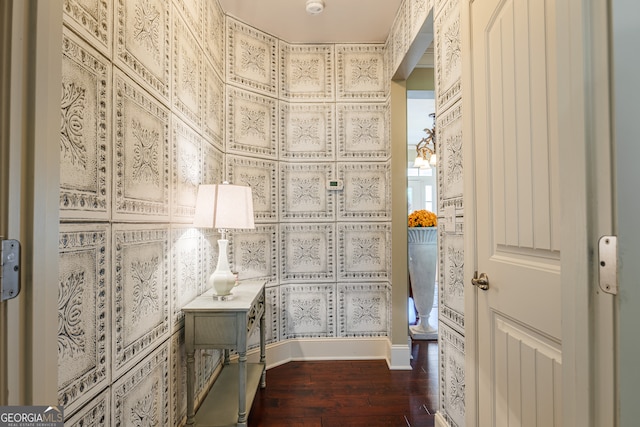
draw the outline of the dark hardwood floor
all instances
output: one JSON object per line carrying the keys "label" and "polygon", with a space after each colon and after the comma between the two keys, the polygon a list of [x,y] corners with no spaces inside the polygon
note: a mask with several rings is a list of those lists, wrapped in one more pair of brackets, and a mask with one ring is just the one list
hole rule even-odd
{"label": "dark hardwood floor", "polygon": [[420,427],[434,426],[434,415],[437,407],[438,391],[438,341],[414,341],[412,347],[412,371],[391,371],[384,360],[366,361],[325,361],[291,362],[267,371],[267,387],[256,395],[249,417],[248,427],[373,427],[377,426]]}

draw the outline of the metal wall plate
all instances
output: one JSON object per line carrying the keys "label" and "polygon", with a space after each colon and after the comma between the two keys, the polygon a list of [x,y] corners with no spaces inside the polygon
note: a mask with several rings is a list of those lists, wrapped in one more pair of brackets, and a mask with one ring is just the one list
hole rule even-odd
{"label": "metal wall plate", "polygon": [[14,298],[19,294],[20,290],[20,242],[17,240],[2,240],[1,258],[2,276],[0,279],[1,301],[3,301]]}
{"label": "metal wall plate", "polygon": [[618,291],[618,279],[617,274],[618,270],[617,265],[617,236],[602,236],[599,240],[599,250],[598,254],[599,272],[599,285],[602,291],[610,294],[617,295]]}

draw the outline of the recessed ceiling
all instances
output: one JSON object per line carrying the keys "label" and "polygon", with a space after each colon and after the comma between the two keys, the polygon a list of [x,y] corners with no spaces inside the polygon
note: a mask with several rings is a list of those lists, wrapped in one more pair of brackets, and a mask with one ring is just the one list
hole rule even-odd
{"label": "recessed ceiling", "polygon": [[402,0],[325,0],[324,11],[317,15],[310,15],[305,11],[306,0],[219,0],[220,4],[225,12],[258,29],[290,43],[381,43],[385,42]]}

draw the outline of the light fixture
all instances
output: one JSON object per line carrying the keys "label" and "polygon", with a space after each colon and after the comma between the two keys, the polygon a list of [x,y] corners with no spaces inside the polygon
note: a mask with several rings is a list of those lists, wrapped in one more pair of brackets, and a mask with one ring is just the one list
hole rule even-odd
{"label": "light fixture", "polygon": [[306,10],[308,14],[315,15],[320,14],[324,9],[325,5],[324,0],[307,0],[306,3]]}
{"label": "light fixture", "polygon": [[227,252],[228,241],[226,237],[227,231],[231,229],[255,229],[251,187],[236,185],[226,183],[215,185],[200,185],[198,191],[196,202],[196,207],[193,225],[202,228],[217,228],[222,236],[218,241],[219,255],[216,269],[208,280],[209,287],[213,287],[214,299],[223,300],[231,299],[231,291],[236,282],[236,276],[230,271]]}
{"label": "light fixture", "polygon": [[427,134],[427,136],[423,138],[417,143],[416,148],[417,155],[414,163],[414,167],[418,167],[421,169],[430,169],[431,166],[436,166],[437,162],[436,149],[436,136],[435,117],[435,113],[431,113],[430,115],[433,119],[434,123],[433,128],[429,129],[429,128],[423,129]]}

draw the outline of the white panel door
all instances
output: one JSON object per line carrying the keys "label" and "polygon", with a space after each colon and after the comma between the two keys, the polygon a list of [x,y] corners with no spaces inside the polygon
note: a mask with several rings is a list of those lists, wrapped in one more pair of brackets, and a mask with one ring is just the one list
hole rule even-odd
{"label": "white panel door", "polygon": [[473,137],[475,146],[476,256],[477,272],[488,275],[489,289],[477,291],[478,404],[479,426],[560,426],[562,417],[562,382],[560,256],[557,99],[555,0],[487,0],[472,2],[470,8],[472,59]]}

